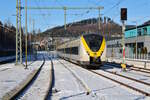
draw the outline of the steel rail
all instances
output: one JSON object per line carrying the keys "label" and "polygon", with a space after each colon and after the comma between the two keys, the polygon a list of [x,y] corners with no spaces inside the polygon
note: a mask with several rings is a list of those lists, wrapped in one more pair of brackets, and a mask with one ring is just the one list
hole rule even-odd
{"label": "steel rail", "polygon": [[111,72],[112,71],[105,71],[105,72],[115,75],[125,78],[126,78],[133,81],[138,82],[145,85],[150,86],[150,83],[149,83],[142,81],[141,81],[137,79],[133,78],[120,74]]}
{"label": "steel rail", "polygon": [[52,58],[48,56],[48,58],[51,62],[51,66],[50,75],[50,80],[48,90],[46,91],[46,95],[44,96],[44,100],[50,100],[50,98],[52,91],[53,84],[54,78],[53,73],[54,75],[54,68]]}
{"label": "steel rail", "polygon": [[143,68],[139,67],[137,67],[133,66],[135,67],[131,67],[129,68],[134,68],[141,69],[146,71],[150,71],[150,69]]}
{"label": "steel rail", "polygon": [[93,92],[92,91],[87,85],[88,84],[84,84],[86,83],[82,81],[73,71],[60,61],[59,61],[69,72],[73,75],[84,88],[86,90],[86,94],[88,95]]}
{"label": "steel rail", "polygon": [[140,72],[146,73],[150,74],[150,72],[138,69],[132,68],[129,69],[134,70]]}
{"label": "steel rail", "polygon": [[[130,66],[131,67],[126,67],[129,69],[141,72],[145,73],[149,73],[150,75],[150,69],[147,69],[138,67]],[[105,65],[112,66],[118,67],[121,68],[121,67],[120,64],[116,63],[117,64],[113,63],[109,63]],[[141,71],[141,69],[142,69],[142,70]],[[119,67],[119,66],[120,66],[120,67]]]}

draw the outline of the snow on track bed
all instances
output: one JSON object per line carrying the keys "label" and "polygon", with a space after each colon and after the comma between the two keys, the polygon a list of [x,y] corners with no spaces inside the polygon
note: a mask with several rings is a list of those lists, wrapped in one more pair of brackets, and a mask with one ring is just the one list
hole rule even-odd
{"label": "snow on track bed", "polygon": [[46,95],[47,95],[48,90],[49,92],[49,87],[51,80],[50,82],[51,78],[50,80],[51,70],[50,72],[51,68],[51,62],[47,57],[47,59],[41,70],[39,74],[35,80],[31,85],[30,87],[29,85],[29,88],[25,90],[23,94],[19,95],[21,96],[16,99],[20,100],[44,100]]}
{"label": "snow on track bed", "polygon": [[118,67],[109,68],[113,66],[108,65],[104,65],[105,66],[100,68],[103,70],[103,69],[107,71],[114,72],[117,74],[118,74],[129,77],[142,81],[150,84],[150,74],[137,71],[133,70],[126,69],[128,70],[125,72],[120,69],[122,68],[116,68]]}
{"label": "snow on track bed", "polygon": [[74,77],[75,79],[76,77],[77,82],[81,85],[82,85],[85,90],[87,95],[89,95],[90,92],[93,92],[91,90],[87,85],[82,79],[79,79],[81,78],[77,75],[76,74],[71,68],[72,67],[69,67],[65,65],[60,61],[59,61],[69,72],[70,70],[70,72]]}
{"label": "snow on track bed", "polygon": [[[78,97],[78,100],[84,100],[82,99],[88,100],[92,100],[90,99],[97,100],[101,99],[110,100],[130,100],[144,98],[146,97],[134,91],[124,87],[120,85],[105,78],[99,76],[93,73],[88,71],[88,70],[81,68],[78,66],[63,60],[62,61],[65,65],[70,67],[71,69],[75,71],[78,76],[80,76],[80,78],[84,80],[84,81],[93,92],[96,96],[96,98],[90,95],[86,96],[84,95],[80,97]],[[72,99],[74,100],[76,96],[69,99],[73,100]],[[86,98],[86,99],[84,98],[85,96]]]}
{"label": "snow on track bed", "polygon": [[[62,61],[61,62],[64,60],[53,60],[54,68],[54,72],[55,76],[54,74],[55,80],[53,90],[57,90],[57,92],[53,92],[52,96],[50,100],[67,100],[65,99],[70,100],[96,100],[94,99],[89,97],[89,95],[86,95],[86,93],[85,89],[72,74],[69,70],[64,67],[65,66],[58,61]],[[69,65],[68,67],[70,67]]]}

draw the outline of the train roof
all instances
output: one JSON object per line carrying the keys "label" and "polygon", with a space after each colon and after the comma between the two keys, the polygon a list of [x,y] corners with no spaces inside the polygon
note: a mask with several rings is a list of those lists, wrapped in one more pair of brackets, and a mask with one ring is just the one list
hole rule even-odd
{"label": "train roof", "polygon": [[97,33],[86,33],[88,34],[84,34],[81,36],[92,35],[92,34],[102,36],[101,34]]}
{"label": "train roof", "polygon": [[81,36],[93,35],[91,34],[102,36],[101,34],[95,33],[87,33],[83,34],[75,38],[72,38],[69,40],[61,43],[60,45],[73,41],[77,40],[78,38],[79,40]]}

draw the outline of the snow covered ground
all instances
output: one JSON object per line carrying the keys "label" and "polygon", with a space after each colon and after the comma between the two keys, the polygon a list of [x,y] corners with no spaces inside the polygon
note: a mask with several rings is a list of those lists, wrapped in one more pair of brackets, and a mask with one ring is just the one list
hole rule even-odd
{"label": "snow covered ground", "polygon": [[[68,100],[137,100],[148,99],[144,96],[134,91],[124,87],[120,85],[109,80],[94,74],[93,73],[86,70],[68,62],[63,60],[53,60],[55,73],[55,83],[53,89],[58,91],[52,95],[52,100],[59,100],[57,99],[63,100],[67,99]],[[59,62],[60,61],[65,65],[67,66],[87,85],[92,91],[93,92],[88,95],[86,95],[86,91],[85,90],[70,72]]]}
{"label": "snow covered ground", "polygon": [[38,56],[38,60],[34,62],[28,62],[30,63],[27,70],[23,68],[26,68],[22,65],[17,65],[16,67],[14,63],[11,63],[0,65],[0,98],[1,100],[3,96],[11,90],[15,88],[17,86],[24,80],[28,77],[27,76],[35,70],[39,68],[42,63],[41,58],[42,60],[42,56],[40,55]]}

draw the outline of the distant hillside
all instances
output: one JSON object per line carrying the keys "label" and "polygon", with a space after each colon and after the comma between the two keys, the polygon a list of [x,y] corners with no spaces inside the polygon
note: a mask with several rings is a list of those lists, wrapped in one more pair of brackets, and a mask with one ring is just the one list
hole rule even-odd
{"label": "distant hillside", "polygon": [[[2,55],[2,51],[11,51],[9,50],[14,51],[15,51],[16,47],[16,27],[12,25],[9,21],[4,23],[3,24],[0,20],[0,55]],[[25,37],[24,33],[23,28],[21,28],[22,32],[22,45],[23,51],[24,53],[25,43]],[[29,38],[28,41],[29,42]],[[29,43],[27,44],[29,45]]]}
{"label": "distant hillside", "polygon": [[[120,25],[112,20],[111,18],[105,17],[104,18],[100,18],[100,26],[101,28],[99,32],[98,25],[98,18],[94,18],[82,20],[77,22],[67,24],[67,30],[64,29],[64,24],[63,26],[59,26],[49,29],[48,29],[44,32],[40,34],[38,34],[38,36],[47,37],[76,37],[82,34],[89,33],[96,33],[100,34],[99,33],[103,35],[107,38],[111,38],[112,34],[114,36],[121,36],[122,32],[122,28],[121,25]],[[133,27],[132,25],[126,26],[128,28]]]}
{"label": "distant hillside", "polygon": [[0,20],[0,51],[3,50],[7,50],[11,49],[15,50],[15,48],[16,42],[15,44],[16,41],[16,37],[15,39],[16,35],[16,28],[9,23],[5,23],[3,24]]}

